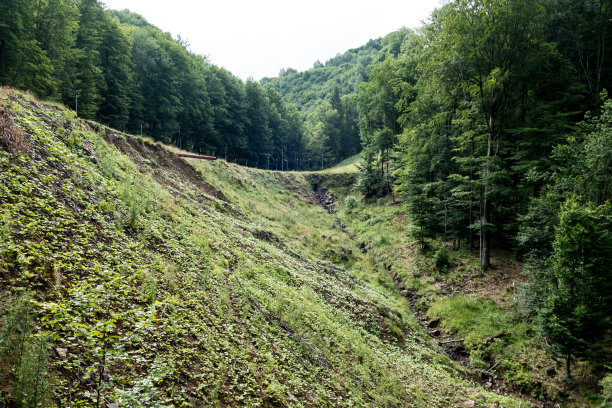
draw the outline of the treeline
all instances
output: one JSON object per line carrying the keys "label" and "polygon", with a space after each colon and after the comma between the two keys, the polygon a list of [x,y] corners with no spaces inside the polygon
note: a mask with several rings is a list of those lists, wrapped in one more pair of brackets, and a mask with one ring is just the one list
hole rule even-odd
{"label": "treeline", "polygon": [[301,72],[291,68],[282,70],[277,78],[264,78],[261,82],[264,86],[272,88],[281,94],[286,101],[295,104],[305,119],[305,130],[307,137],[307,157],[310,163],[315,163],[314,168],[326,167],[361,151],[361,138],[357,94],[360,84],[368,80],[370,71],[375,64],[389,56],[395,57],[400,53],[402,43],[409,30],[403,29],[391,33],[382,38],[374,39],[362,46],[337,55],[324,63],[317,61],[311,69]]}
{"label": "treeline", "polygon": [[277,92],[252,81],[245,83],[227,71],[210,64],[202,57],[189,52],[185,43],[147,23],[141,16],[127,11],[109,11],[97,0],[8,0],[0,2],[0,83],[31,91],[41,97],[58,101],[78,111],[79,116],[101,122],[114,128],[136,134],[143,134],[192,151],[213,154],[247,165],[276,169],[303,169],[307,158],[307,145],[302,118],[295,107],[284,102]]}
{"label": "treeline", "polygon": [[566,359],[568,373],[574,356],[593,357],[610,334],[612,242],[612,103],[602,91],[612,85],[612,28],[612,3],[608,0],[454,0],[433,12],[430,24],[404,38],[399,55],[390,55],[372,68],[368,81],[360,86],[358,100],[365,161],[359,183],[364,195],[400,194],[412,214],[411,233],[425,246],[435,238],[480,252],[481,270],[489,268],[492,248],[515,248],[524,256],[532,283],[522,293],[525,310],[534,317],[555,354]]}

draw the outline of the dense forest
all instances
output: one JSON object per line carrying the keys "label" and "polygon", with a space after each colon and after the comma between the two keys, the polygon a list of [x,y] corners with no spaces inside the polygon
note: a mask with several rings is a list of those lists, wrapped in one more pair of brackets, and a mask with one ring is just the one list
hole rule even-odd
{"label": "dense forest", "polygon": [[378,39],[374,39],[362,46],[337,55],[324,63],[317,61],[311,69],[301,72],[290,68],[281,70],[280,75],[274,78],[264,78],[260,81],[264,86],[272,88],[281,94],[286,101],[295,104],[305,118],[305,129],[308,136],[308,150],[312,159],[322,158],[323,164],[331,164],[361,151],[360,127],[357,95],[360,84],[368,79],[372,67],[389,56],[398,57],[403,39],[411,32],[406,29],[401,29]]}
{"label": "dense forest", "polygon": [[[131,12],[106,10],[99,0],[57,0],[35,1],[10,0],[0,3],[0,84],[33,91],[39,97],[58,101],[78,111],[80,117],[92,119],[117,129],[143,135],[196,152],[214,154],[240,164],[269,169],[304,169],[321,163],[322,156],[328,165],[356,152],[359,146],[359,137],[356,131],[352,148],[343,150],[337,146],[337,141],[321,146],[321,136],[317,135],[312,143],[306,133],[303,116],[271,88],[250,80],[245,83],[226,70],[208,63],[204,57],[191,53],[183,39],[175,39],[145,21],[141,16]],[[322,112],[327,131],[333,125],[335,134],[343,133],[341,120],[354,112],[343,113],[344,105],[330,94],[327,100],[337,109],[333,114]],[[321,154],[323,148],[330,150]]]}
{"label": "dense forest", "polygon": [[455,249],[464,246],[480,252],[481,272],[489,268],[492,249],[513,248],[524,258],[531,283],[522,290],[524,312],[533,317],[550,343],[552,354],[565,358],[568,375],[575,356],[605,361],[604,346],[610,333],[612,238],[612,104],[605,90],[612,86],[612,26],[612,2],[603,0],[540,1],[457,0],[435,10],[428,25],[404,38],[399,55],[390,55],[373,66],[366,83],[360,84],[358,98],[364,162],[359,185],[365,196],[396,194],[406,203],[413,221],[411,233],[425,248],[432,239],[451,240]]}

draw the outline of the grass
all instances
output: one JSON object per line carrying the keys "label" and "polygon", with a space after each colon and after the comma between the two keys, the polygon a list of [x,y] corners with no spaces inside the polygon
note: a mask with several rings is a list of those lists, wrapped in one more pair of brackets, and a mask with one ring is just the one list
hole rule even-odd
{"label": "grass", "polygon": [[498,335],[505,333],[523,338],[529,327],[526,323],[519,322],[489,299],[460,295],[436,301],[428,311],[428,316],[432,318],[441,318],[444,327],[458,336],[465,339],[466,346],[477,347],[486,340]]}
{"label": "grass", "polygon": [[[503,252],[493,254],[494,269],[479,277],[478,255],[464,249],[460,251],[442,250],[443,243],[431,240],[426,243],[429,249],[419,250],[420,245],[409,236],[410,218],[403,207],[389,199],[366,201],[357,192],[344,188],[331,188],[339,198],[338,214],[358,240],[364,243],[373,271],[370,276],[385,288],[394,287],[413,299],[415,307],[429,319],[440,318],[444,339],[464,339],[467,355],[467,363],[472,369],[483,370],[491,369],[511,387],[537,400],[554,401],[560,406],[571,407],[586,406],[587,402],[578,389],[568,391],[556,362],[544,351],[544,339],[539,338],[535,327],[517,311],[514,301],[515,291],[521,281],[521,266],[512,254]],[[581,384],[594,391],[594,382],[586,365],[581,372]],[[448,259],[436,267],[436,253],[448,252]]]}
{"label": "grass", "polygon": [[358,167],[362,162],[361,154],[356,154],[344,160],[332,167],[321,171],[324,173],[354,173],[358,172]]}
{"label": "grass", "polygon": [[[363,235],[374,239],[367,255],[314,200],[311,174],[261,171],[226,163],[177,159],[167,147],[74,118],[74,113],[50,107],[2,90],[0,96],[15,125],[26,134],[32,150],[23,152],[0,146],[0,215],[2,220],[0,250],[0,300],[24,293],[31,295],[37,335],[48,334],[52,352],[48,358],[51,398],[55,406],[69,406],[78,400],[82,406],[111,405],[149,407],[176,406],[411,406],[444,407],[457,405],[470,398],[467,390],[484,394],[488,403],[518,408],[520,399],[491,393],[469,382],[447,361],[421,331],[405,299],[400,295],[385,267],[373,253],[393,261],[392,251],[405,239],[376,229],[383,223],[391,228],[397,215],[383,206],[363,220]],[[320,177],[320,182],[337,189],[339,196],[348,192],[351,178],[334,174]],[[8,384],[0,384],[0,404],[12,405]]]}

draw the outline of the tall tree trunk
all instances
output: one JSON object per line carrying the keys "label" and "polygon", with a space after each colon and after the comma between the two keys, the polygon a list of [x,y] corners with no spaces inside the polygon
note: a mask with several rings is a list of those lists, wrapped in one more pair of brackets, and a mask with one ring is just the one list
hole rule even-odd
{"label": "tall tree trunk", "polygon": [[490,163],[489,160],[494,155],[492,147],[493,135],[492,129],[494,128],[495,119],[492,115],[490,118],[490,130],[488,139],[487,156],[486,168],[485,175],[484,192],[482,214],[482,220],[484,221],[484,225],[481,229],[481,240],[482,244],[481,257],[481,271],[486,270],[490,265],[490,238],[487,232],[487,227],[490,221],[490,201],[488,196],[489,184]]}
{"label": "tall tree trunk", "polygon": [[485,187],[485,196],[483,202],[483,211],[482,217],[484,225],[481,230],[482,240],[481,270],[483,271],[487,269],[490,265],[490,238],[487,232],[487,225],[490,219],[490,203],[487,197],[487,187]]}

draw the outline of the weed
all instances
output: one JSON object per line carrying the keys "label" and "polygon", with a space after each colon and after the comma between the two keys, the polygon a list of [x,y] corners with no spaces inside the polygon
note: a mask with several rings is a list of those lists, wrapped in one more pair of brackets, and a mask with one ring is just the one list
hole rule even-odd
{"label": "weed", "polygon": [[285,400],[286,391],[286,387],[276,381],[272,381],[265,390],[265,395],[275,404],[283,404]]}
{"label": "weed", "polygon": [[146,268],[142,273],[141,296],[143,300],[148,303],[152,303],[156,298],[157,294],[158,284],[153,272]]}

